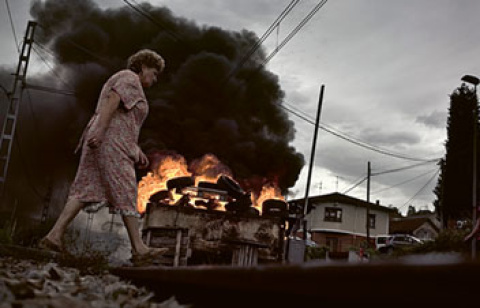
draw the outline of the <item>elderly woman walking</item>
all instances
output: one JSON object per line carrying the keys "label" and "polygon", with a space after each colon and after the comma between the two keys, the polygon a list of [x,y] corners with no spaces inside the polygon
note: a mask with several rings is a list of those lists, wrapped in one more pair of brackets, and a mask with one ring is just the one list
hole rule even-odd
{"label": "elderly woman walking", "polygon": [[147,168],[149,163],[147,158],[138,145],[138,140],[141,127],[148,113],[148,105],[143,88],[148,88],[157,82],[157,77],[163,70],[165,65],[162,57],[153,51],[145,49],[137,52],[128,59],[127,68],[118,72],[109,78],[103,86],[97,104],[96,110],[84,131],[77,149],[82,151],[79,165],[75,179],[70,189],[68,200],[56,223],[50,231],[39,243],[39,247],[57,251],[63,250],[62,239],[68,225],[80,211],[94,204],[107,203],[111,213],[117,213],[121,215],[131,243],[133,263],[152,260],[157,256],[166,252],[167,248],[151,248],[144,244],[140,236],[138,219],[140,216],[136,208],[137,198],[137,186],[135,172],[135,165],[139,168]]}

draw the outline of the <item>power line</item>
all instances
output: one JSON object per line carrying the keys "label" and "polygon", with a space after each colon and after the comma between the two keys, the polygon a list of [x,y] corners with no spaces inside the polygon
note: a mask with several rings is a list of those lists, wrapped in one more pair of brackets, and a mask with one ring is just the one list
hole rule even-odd
{"label": "power line", "polygon": [[71,88],[71,86],[66,82],[61,77],[56,71],[47,61],[39,52],[34,46],[32,47],[34,51],[44,63],[50,70],[53,75],[65,86],[68,88]]}
{"label": "power line", "polygon": [[175,31],[170,30],[168,26],[154,18],[147,12],[141,8],[139,4],[133,0],[133,2],[135,2],[136,6],[128,1],[129,0],[121,0],[125,3],[132,9],[142,16],[146,18],[155,25],[160,28],[161,28],[166,31],[166,32],[170,37],[174,39],[174,41],[181,42],[189,46],[189,44],[174,32]]}
{"label": "power line", "polygon": [[[99,56],[88,49],[82,46],[71,39],[67,37],[64,37],[65,40],[78,49],[82,51],[92,57],[96,59],[102,63],[102,62],[110,67],[113,66],[111,61],[109,59]],[[40,24],[37,24],[39,27],[45,30],[48,30],[48,28]],[[40,46],[41,45],[37,43],[37,45],[39,45]],[[43,48],[46,49],[46,47]]]}
{"label": "power line", "polygon": [[373,194],[377,194],[384,191],[397,187],[402,185],[413,181],[426,175],[431,173],[438,170],[437,169],[437,168],[430,170],[427,172],[421,174],[409,179],[399,183],[393,185],[379,190],[374,192],[371,193]]}
{"label": "power line", "polygon": [[436,163],[441,159],[434,159],[432,160],[431,160],[423,162],[416,164],[403,167],[394,169],[386,170],[387,171],[373,173],[370,175],[375,176],[397,172],[406,170],[411,169],[416,167],[425,165],[431,163]]}
{"label": "power line", "polygon": [[15,29],[11,12],[8,0],[5,0],[6,5],[9,18],[11,26],[11,28],[15,42],[16,46],[15,46],[19,54],[20,52],[20,46],[18,42]]}
{"label": "power line", "polygon": [[259,73],[262,68],[281,50],[305,25],[322,7],[326,4],[327,0],[323,0],[319,2],[295,28],[295,29],[291,31],[287,37],[278,45],[276,47],[265,59],[265,60],[252,71],[246,79],[247,80],[256,74]]}
{"label": "power line", "polygon": [[290,33],[270,55],[265,60],[262,65],[263,66],[267,63],[290,41],[305,25],[327,2],[327,0],[322,0],[317,4],[303,20],[299,23],[295,29],[290,32]]}
{"label": "power line", "polygon": [[438,174],[440,170],[440,168],[439,168],[432,177],[428,180],[426,184],[419,189],[414,195],[412,198],[411,198],[401,206],[398,208],[400,209],[407,205],[408,204],[413,200],[414,200],[416,196],[422,192],[435,178]]}
{"label": "power line", "polygon": [[342,194],[346,194],[352,190],[357,187],[361,184],[366,180],[367,180],[368,176],[363,177],[360,181],[359,181],[349,188],[342,193]]}
{"label": "power line", "polygon": [[[263,61],[261,65],[257,67],[257,71],[273,58],[278,53],[303,27],[318,11],[328,0],[323,0],[318,4],[314,8],[288,36],[275,50],[275,51],[270,54],[267,59]],[[138,3],[134,0],[131,1],[138,5],[135,5],[126,0],[121,0],[125,3],[139,14],[147,19],[158,27],[163,29],[175,40],[191,47],[191,45],[171,30],[165,25],[151,16],[152,15],[142,9]],[[251,55],[250,52],[253,54],[258,48],[259,46],[271,32],[275,29],[276,25],[282,21],[299,1],[294,0],[287,6],[274,23],[273,23],[262,37],[264,39],[256,43],[242,59],[241,64],[238,68],[246,62]],[[231,78],[232,73],[230,73],[225,80]]]}
{"label": "power line", "polygon": [[[343,136],[347,134],[343,133],[335,132],[334,130],[326,127],[324,123],[319,124],[319,128],[335,136],[362,147],[379,153],[397,158],[414,161],[427,162],[435,161],[431,159],[423,159],[405,156],[405,155],[394,153],[384,149],[356,140],[349,136]],[[316,125],[314,121],[284,106],[280,103],[276,104],[290,113],[302,119],[309,124]]]}
{"label": "power line", "polygon": [[[236,74],[238,71],[258,49],[261,45],[272,32],[277,28],[284,19],[299,2],[301,0],[292,0],[276,19],[269,27],[265,32],[260,39],[255,42],[250,49],[241,59],[228,75],[225,82],[229,80],[232,76]],[[278,42],[277,47],[278,49]]]}
{"label": "power line", "polygon": [[56,56],[54,52],[42,44],[37,42],[36,40],[33,44],[39,47],[45,52],[49,54],[54,58],[56,58]]}
{"label": "power line", "polygon": [[31,89],[46,92],[50,93],[76,97],[76,93],[71,91],[61,89],[57,89],[43,86],[28,84],[29,83],[25,84],[25,86],[26,89]]}
{"label": "power line", "polygon": [[[423,159],[408,157],[404,155],[400,154],[394,153],[390,151],[368,143],[338,130],[329,125],[324,123],[320,123],[320,128],[325,131],[334,135],[347,141],[368,149],[387,155],[395,157],[414,161],[418,161],[430,163],[439,160],[439,158],[435,159]],[[302,119],[310,124],[315,125],[314,121],[304,112],[290,104],[285,101],[282,102],[290,107],[289,108],[285,107],[279,103],[277,103],[280,107]],[[293,111],[290,109],[295,109],[298,111]]]}

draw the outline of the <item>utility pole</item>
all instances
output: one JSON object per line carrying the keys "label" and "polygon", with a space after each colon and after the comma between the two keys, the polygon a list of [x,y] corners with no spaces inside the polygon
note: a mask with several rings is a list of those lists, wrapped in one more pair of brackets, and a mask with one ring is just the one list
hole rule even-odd
{"label": "utility pole", "polygon": [[0,140],[0,196],[3,197],[5,188],[12,147],[16,126],[23,89],[26,84],[26,75],[32,46],[34,39],[34,34],[36,23],[32,21],[29,21],[27,27],[20,54],[14,82],[12,90],[9,94],[9,101],[3,124],[2,132]]}
{"label": "utility pole", "polygon": [[371,246],[370,245],[370,190],[371,170],[371,166],[370,162],[368,162],[367,169],[367,197],[366,216],[366,229],[367,247]]}
{"label": "utility pole", "polygon": [[313,137],[311,154],[309,168],[308,172],[306,188],[304,200],[304,204],[302,220],[303,228],[303,236],[306,241],[307,236],[306,223],[305,217],[308,211],[308,202],[309,192],[311,180],[311,176],[313,168],[315,154],[316,142],[317,138],[320,119],[322,105],[323,103],[324,85],[322,85],[320,93],[316,119],[314,133]]}

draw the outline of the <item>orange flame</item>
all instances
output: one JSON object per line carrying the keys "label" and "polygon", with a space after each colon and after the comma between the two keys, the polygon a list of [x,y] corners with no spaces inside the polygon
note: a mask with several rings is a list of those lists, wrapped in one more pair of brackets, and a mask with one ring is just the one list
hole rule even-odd
{"label": "orange flame", "polygon": [[[192,172],[195,177],[195,186],[201,181],[216,183],[218,179],[221,175],[226,175],[232,177],[232,171],[226,166],[215,156],[211,154],[207,154],[200,158],[195,160],[188,166],[184,157],[177,154],[170,154],[164,155],[155,163],[156,168],[143,177],[138,186],[137,208],[140,213],[144,213],[148,202],[151,196],[159,191],[167,189],[167,181],[173,178],[185,176],[192,176]],[[274,199],[285,200],[281,193],[280,189],[276,183],[271,182],[264,185],[259,195],[252,194],[252,204],[261,214],[263,201],[270,199]],[[183,195],[173,193],[170,202],[172,204],[179,200]],[[218,206],[217,210],[225,211],[225,201],[215,201]],[[191,204],[200,199],[192,197]]]}
{"label": "orange flame", "polygon": [[211,154],[207,154],[202,157],[192,162],[191,167],[195,175],[195,183],[197,186],[200,181],[204,181],[208,182],[215,183],[222,174],[230,176],[232,174],[229,168],[222,163],[215,155]]}
{"label": "orange flame", "polygon": [[187,176],[191,176],[191,174],[188,170],[186,161],[181,155],[172,155],[162,158],[160,161],[157,169],[143,177],[138,186],[137,208],[140,213],[145,212],[149,198],[158,191],[168,189],[166,184],[168,180],[176,177]]}
{"label": "orange flame", "polygon": [[255,198],[252,196],[254,207],[261,212],[262,210],[262,205],[265,200],[270,199],[274,199],[286,201],[285,200],[284,196],[281,194],[281,190],[276,183],[269,183],[263,186],[259,196]]}

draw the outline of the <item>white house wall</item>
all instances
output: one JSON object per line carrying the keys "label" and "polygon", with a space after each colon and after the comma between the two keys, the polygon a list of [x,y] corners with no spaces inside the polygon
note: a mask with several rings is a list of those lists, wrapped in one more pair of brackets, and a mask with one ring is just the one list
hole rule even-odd
{"label": "white house wall", "polygon": [[425,223],[420,226],[420,227],[415,230],[414,229],[413,235],[418,238],[422,240],[433,240],[437,237],[438,233],[432,226],[427,223]]}
{"label": "white house wall", "polygon": [[[312,204],[315,206],[307,216],[307,229],[313,231],[323,231],[343,233],[352,234],[362,236],[366,236],[366,219],[367,211],[365,207],[339,203],[331,203]],[[389,217],[388,212],[384,212],[370,209],[370,214],[376,215],[376,221],[375,228],[370,230],[370,236],[374,236],[388,234],[389,226]],[[342,209],[342,221],[338,222],[324,221],[326,207],[336,207]]]}

